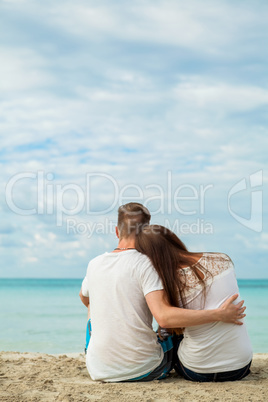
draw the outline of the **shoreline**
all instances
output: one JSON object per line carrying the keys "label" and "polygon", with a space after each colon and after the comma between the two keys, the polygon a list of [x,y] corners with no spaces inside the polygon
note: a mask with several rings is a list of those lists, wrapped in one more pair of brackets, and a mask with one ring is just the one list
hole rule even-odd
{"label": "shoreline", "polygon": [[182,400],[187,401],[198,401],[202,399],[209,401],[219,400],[224,401],[238,400],[245,401],[267,401],[268,377],[268,353],[258,353],[254,354],[252,363],[251,374],[241,381],[220,383],[196,383],[187,381],[173,373],[166,380],[143,383],[104,383],[97,381],[92,381],[87,371],[85,363],[85,355],[81,353],[50,354],[26,352],[22,353],[16,352],[0,352],[0,400],[16,402],[41,401],[62,401],[66,402],[87,401],[103,401],[134,402],[145,401],[150,402],[154,401],[161,402]]}

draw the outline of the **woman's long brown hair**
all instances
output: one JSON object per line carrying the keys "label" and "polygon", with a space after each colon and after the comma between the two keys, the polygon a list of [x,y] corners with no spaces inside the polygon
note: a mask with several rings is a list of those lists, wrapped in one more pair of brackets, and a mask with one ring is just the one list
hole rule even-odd
{"label": "woman's long brown hair", "polygon": [[183,278],[184,271],[182,269],[179,276],[179,271],[181,268],[186,266],[190,267],[195,276],[203,287],[203,293],[205,293],[205,287],[202,272],[200,275],[200,269],[205,272],[205,268],[198,263],[195,263],[195,259],[192,253],[189,252],[183,242],[170,230],[165,227],[158,225],[146,225],[136,237],[135,246],[138,251],[148,256],[162,281],[163,285],[169,304],[176,307],[186,307],[185,290],[187,284],[185,275]]}

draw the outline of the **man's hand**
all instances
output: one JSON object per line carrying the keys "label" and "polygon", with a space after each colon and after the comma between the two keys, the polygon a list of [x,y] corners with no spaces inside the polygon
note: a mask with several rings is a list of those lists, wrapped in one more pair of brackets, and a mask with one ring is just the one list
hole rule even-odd
{"label": "man's hand", "polygon": [[239,294],[235,294],[228,299],[220,306],[219,311],[220,312],[219,321],[236,324],[237,325],[243,325],[243,322],[239,321],[240,320],[246,316],[246,314],[243,314],[246,308],[247,307],[243,307],[244,301],[244,300],[240,301],[237,305],[233,304],[233,301],[237,299],[238,295]]}
{"label": "man's hand", "polygon": [[82,287],[79,294],[81,300],[83,304],[87,307],[89,306],[89,297],[85,297],[82,293]]}
{"label": "man's hand", "polygon": [[239,302],[237,305],[231,304],[238,298],[238,294],[232,296],[223,303],[219,308],[211,310],[193,310],[173,307],[168,304],[163,290],[156,291],[152,291],[145,296],[148,306],[152,314],[160,326],[164,328],[170,328],[187,327],[205,324],[218,321],[240,325],[244,324],[239,320],[246,316],[242,313],[246,310],[243,306],[244,301]]}

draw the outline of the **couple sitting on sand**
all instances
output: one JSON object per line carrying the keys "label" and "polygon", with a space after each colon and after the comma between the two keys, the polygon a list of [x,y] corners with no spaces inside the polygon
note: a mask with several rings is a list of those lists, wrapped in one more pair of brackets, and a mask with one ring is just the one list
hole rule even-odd
{"label": "couple sitting on sand", "polygon": [[[90,261],[80,292],[81,301],[90,309],[91,320],[88,324],[90,339],[87,349],[86,362],[91,379],[109,382],[128,381],[147,381],[166,378],[173,368],[188,381],[229,381],[240,380],[249,374],[252,357],[252,351],[246,328],[240,320],[245,316],[244,312],[243,301],[238,302],[238,290],[233,263],[227,255],[220,253],[191,253],[174,233],[166,228],[158,225],[149,225],[150,213],[144,206],[138,203],[130,203],[120,207],[118,211],[118,224],[116,231],[119,241],[118,247],[111,252],[107,252]],[[152,315],[159,325],[158,335],[152,330]]]}

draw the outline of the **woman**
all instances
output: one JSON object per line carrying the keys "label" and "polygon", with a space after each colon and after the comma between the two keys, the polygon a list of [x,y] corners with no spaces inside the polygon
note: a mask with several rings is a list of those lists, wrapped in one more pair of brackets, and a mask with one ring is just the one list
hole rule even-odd
{"label": "woman", "polygon": [[[199,310],[200,309],[212,309],[217,308],[231,295],[238,292],[238,288],[232,261],[226,254],[218,253],[191,253],[174,233],[165,227],[157,225],[146,225],[136,238],[136,249],[149,257],[161,279],[169,302],[173,306]],[[177,356],[174,363],[174,368],[188,380],[205,382],[210,381],[232,381],[241,379],[250,373],[250,366],[252,358],[252,350],[245,324],[240,326],[219,322],[184,328],[184,336],[179,345]]]}

